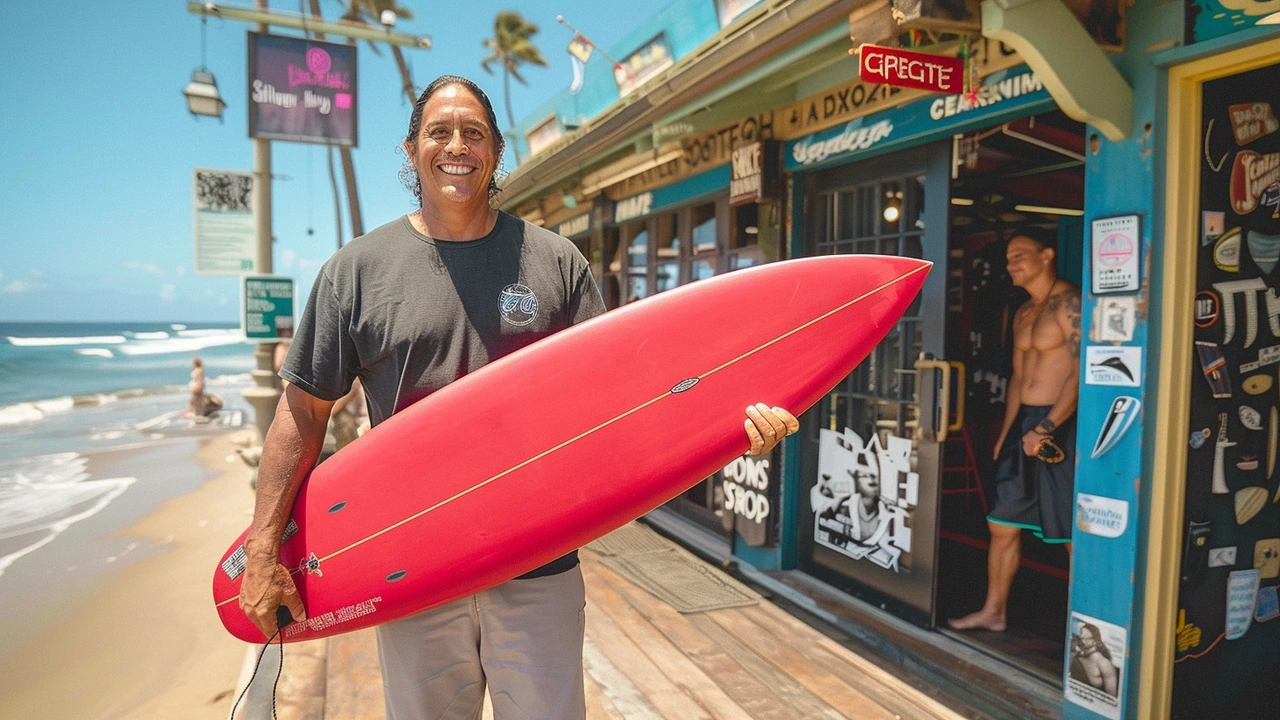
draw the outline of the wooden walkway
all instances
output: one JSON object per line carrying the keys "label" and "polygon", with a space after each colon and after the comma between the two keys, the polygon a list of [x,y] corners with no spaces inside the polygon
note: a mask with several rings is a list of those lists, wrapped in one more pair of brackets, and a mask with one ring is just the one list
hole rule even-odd
{"label": "wooden walkway", "polygon": [[[588,596],[584,665],[588,719],[667,719],[792,720],[799,718],[851,718],[871,720],[962,717],[892,674],[823,635],[764,599],[752,606],[684,615],[605,566],[591,549],[580,552]],[[333,637],[324,642],[323,683],[282,683],[281,688],[324,685],[309,698],[280,698],[280,717],[321,717],[325,720],[381,720],[384,715],[374,636],[371,630]],[[486,706],[485,720],[493,716]]]}

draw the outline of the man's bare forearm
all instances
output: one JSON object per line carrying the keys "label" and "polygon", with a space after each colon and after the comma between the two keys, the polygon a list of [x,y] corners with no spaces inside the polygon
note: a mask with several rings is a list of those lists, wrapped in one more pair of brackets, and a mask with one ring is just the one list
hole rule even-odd
{"label": "man's bare forearm", "polygon": [[[1078,386],[1079,376],[1076,372],[1065,382],[1059,397],[1046,416],[1045,421],[1051,423],[1053,427],[1046,429],[1049,435],[1076,412],[1078,404]],[[1046,430],[1042,426],[1041,430]]]}
{"label": "man's bare forearm", "polygon": [[276,553],[298,490],[322,450],[331,403],[310,397],[291,385],[282,397],[264,443],[257,479],[255,511],[246,545],[247,552]]}

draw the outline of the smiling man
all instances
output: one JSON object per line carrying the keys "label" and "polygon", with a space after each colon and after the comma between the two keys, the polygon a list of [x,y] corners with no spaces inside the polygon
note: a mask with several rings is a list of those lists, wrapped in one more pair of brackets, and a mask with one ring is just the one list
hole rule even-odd
{"label": "smiling man", "polygon": [[[403,146],[408,159],[403,176],[421,207],[353,241],[332,257],[318,275],[280,376],[289,382],[263,447],[254,518],[245,545],[248,561],[240,593],[239,606],[269,638],[276,630],[276,608],[286,605],[296,620],[306,617],[289,571],[279,563],[279,546],[298,488],[320,452],[332,404],[347,393],[355,379],[361,380],[373,425],[486,364],[567,327],[602,314],[604,306],[586,260],[568,240],[491,207],[498,189],[493,177],[504,147],[490,101],[472,81],[448,75],[431,83],[416,102]],[[377,628],[388,718],[479,718],[487,685],[497,718],[585,718],[582,666],[585,594],[576,551],[498,587]],[[765,454],[800,425],[789,412],[761,404],[748,408],[744,425],[754,454]],[[554,408],[548,408],[548,424],[555,421]]]}

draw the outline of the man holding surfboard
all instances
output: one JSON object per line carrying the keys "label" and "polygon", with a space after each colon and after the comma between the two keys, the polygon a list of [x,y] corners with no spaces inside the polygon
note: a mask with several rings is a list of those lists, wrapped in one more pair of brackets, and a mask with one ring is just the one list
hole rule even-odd
{"label": "man holding surfboard", "polygon": [[[279,549],[297,492],[319,453],[332,406],[358,377],[363,385],[373,426],[481,366],[563,329],[601,314],[605,309],[586,260],[568,240],[491,207],[497,189],[494,176],[504,145],[489,98],[468,79],[445,75],[426,88],[415,105],[403,147],[408,157],[404,178],[420,201],[419,209],[354,240],[327,262],[316,281],[280,376],[289,382],[263,446],[254,518],[244,545],[247,560],[239,596],[240,608],[268,638],[277,630],[277,608],[286,607],[296,621],[306,613],[289,570],[279,563]],[[572,718],[585,716],[582,666],[585,594],[575,552],[490,590],[377,628],[388,718],[478,718],[487,684],[498,718]],[[744,425],[754,454],[765,454],[800,425],[787,411],[759,404],[748,408]]]}

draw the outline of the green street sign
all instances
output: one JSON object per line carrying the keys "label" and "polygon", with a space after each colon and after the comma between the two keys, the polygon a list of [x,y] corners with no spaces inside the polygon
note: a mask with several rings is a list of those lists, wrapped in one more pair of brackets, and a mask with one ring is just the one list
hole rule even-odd
{"label": "green street sign", "polygon": [[241,284],[241,314],[242,326],[246,339],[253,342],[274,342],[293,337],[294,280],[290,277],[270,275],[244,275]]}

